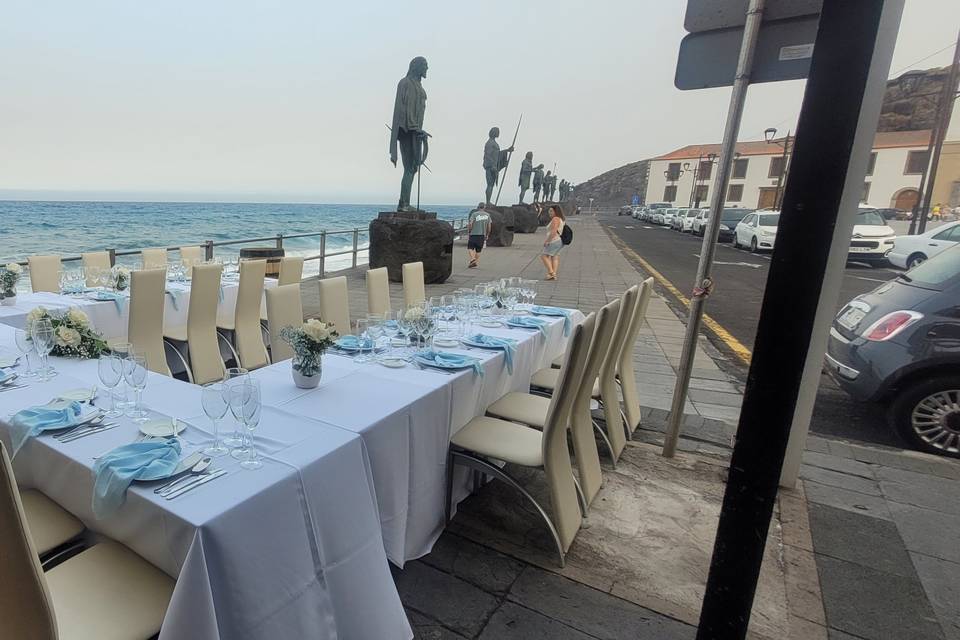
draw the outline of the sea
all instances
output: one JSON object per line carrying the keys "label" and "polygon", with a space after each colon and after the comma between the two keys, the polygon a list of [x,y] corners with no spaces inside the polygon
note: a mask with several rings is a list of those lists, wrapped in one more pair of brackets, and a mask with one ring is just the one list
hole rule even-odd
{"label": "sea", "polygon": [[[198,245],[209,239],[215,242],[295,234],[359,229],[358,246],[367,249],[369,223],[381,211],[393,210],[394,206],[379,204],[316,204],[53,201],[0,201],[0,264],[38,254],[78,255],[82,252],[109,249],[120,251],[152,247],[169,247]],[[320,237],[283,240],[286,255],[310,257],[319,254]],[[428,208],[440,218],[453,221],[468,216],[469,206],[445,205]],[[327,235],[326,250],[328,254],[352,247],[352,234]],[[242,246],[275,246],[272,241],[215,248],[215,258],[236,258]],[[326,259],[326,272],[352,267],[352,257],[347,254]],[[305,262],[304,275],[316,275],[320,269],[318,259]],[[135,267],[139,264],[139,257],[120,257],[117,262]],[[358,264],[367,263],[367,250],[358,255]]]}

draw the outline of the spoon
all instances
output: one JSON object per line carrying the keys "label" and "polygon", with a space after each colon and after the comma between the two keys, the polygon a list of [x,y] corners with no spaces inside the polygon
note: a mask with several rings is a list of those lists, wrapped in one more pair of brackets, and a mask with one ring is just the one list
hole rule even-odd
{"label": "spoon", "polygon": [[155,494],[164,495],[174,490],[177,485],[186,479],[199,474],[206,470],[212,462],[212,458],[205,457],[200,460],[184,474],[174,480],[154,489]]}

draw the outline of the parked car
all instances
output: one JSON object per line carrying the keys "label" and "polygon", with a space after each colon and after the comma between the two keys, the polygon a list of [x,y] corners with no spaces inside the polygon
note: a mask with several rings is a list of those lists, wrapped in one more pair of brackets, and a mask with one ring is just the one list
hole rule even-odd
{"label": "parked car", "polygon": [[899,220],[908,218],[904,217],[908,212],[901,209],[895,208],[877,208],[876,211],[882,215],[886,220],[891,220],[895,219]]}
{"label": "parked car", "polygon": [[630,205],[624,205],[619,208],[617,213],[618,217],[625,215],[631,215],[632,209]]}
{"label": "parked car", "polygon": [[744,216],[735,226],[734,231],[733,244],[735,248],[749,247],[752,252],[763,250],[772,250],[775,242],[780,212],[775,210],[760,210]]}
{"label": "parked car", "polygon": [[858,212],[848,253],[848,260],[869,263],[875,265],[883,265],[887,263],[887,254],[892,250],[896,236],[894,230],[888,226],[884,218],[877,209],[869,208],[861,208]]}
{"label": "parked car", "polygon": [[902,268],[909,269],[953,246],[960,242],[960,221],[939,226],[922,234],[896,237],[893,248],[887,255],[887,259],[892,265]]}
{"label": "parked car", "polygon": [[680,230],[682,226],[682,222],[688,210],[687,208],[677,208],[675,214],[670,225],[671,230]]}
{"label": "parked car", "polygon": [[[739,208],[732,207],[723,209],[719,233],[718,240],[722,242],[728,242],[733,240],[735,226],[748,214],[753,212],[753,209]],[[702,237],[705,233],[709,213],[709,209],[701,209],[692,222],[692,233]]]}
{"label": "parked car", "polygon": [[842,308],[832,325],[824,366],[838,385],[855,398],[881,404],[885,407],[889,424],[913,447],[931,453],[960,458],[960,316],[957,312],[957,302],[960,298],[960,246],[953,246],[866,294],[857,297]]}
{"label": "parked car", "polygon": [[689,208],[684,211],[684,215],[680,221],[680,231],[683,233],[692,232],[693,228],[693,222],[701,211],[701,209]]}
{"label": "parked car", "polygon": [[662,224],[669,227],[672,226],[674,219],[678,212],[678,208],[669,208],[662,211]]}

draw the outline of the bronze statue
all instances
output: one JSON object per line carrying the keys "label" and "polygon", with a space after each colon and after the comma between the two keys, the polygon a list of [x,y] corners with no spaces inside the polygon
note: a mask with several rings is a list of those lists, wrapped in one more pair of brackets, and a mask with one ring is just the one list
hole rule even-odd
{"label": "bronze statue", "polygon": [[542,163],[535,167],[533,177],[533,202],[536,203],[540,200],[540,194],[544,179],[544,166]]}
{"label": "bronze statue", "polygon": [[519,203],[523,204],[526,191],[531,187],[531,176],[534,172],[533,161],[533,152],[531,151],[526,153],[524,160],[522,162],[519,177],[519,184],[520,190]]}
{"label": "bronze statue", "polygon": [[551,187],[553,179],[552,171],[548,170],[543,180],[543,196],[542,201],[545,202],[552,200],[551,193]]}
{"label": "bronze statue", "polygon": [[404,171],[401,183],[398,211],[411,211],[410,198],[413,179],[426,159],[428,148],[427,138],[430,136],[422,129],[427,95],[422,86],[421,80],[426,77],[428,66],[426,59],[419,56],[411,60],[406,76],[398,82],[391,130],[390,149],[390,161],[396,166],[398,144]]}
{"label": "bronze statue", "polygon": [[498,182],[499,171],[506,165],[508,154],[513,152],[514,147],[512,146],[505,150],[501,150],[496,140],[500,133],[499,127],[492,127],[489,132],[489,138],[484,147],[483,162],[483,166],[486,176],[486,204],[491,204],[491,199],[493,188]]}

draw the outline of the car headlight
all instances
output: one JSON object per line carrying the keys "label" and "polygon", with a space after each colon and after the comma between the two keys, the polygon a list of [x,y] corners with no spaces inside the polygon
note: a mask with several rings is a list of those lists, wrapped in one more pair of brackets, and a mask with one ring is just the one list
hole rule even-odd
{"label": "car headlight", "polygon": [[723,231],[730,231],[730,229],[727,225],[723,224],[720,225],[720,230]]}

